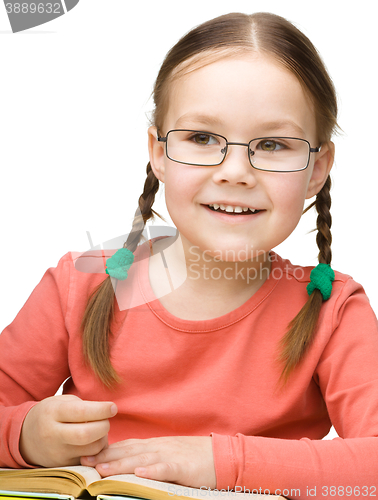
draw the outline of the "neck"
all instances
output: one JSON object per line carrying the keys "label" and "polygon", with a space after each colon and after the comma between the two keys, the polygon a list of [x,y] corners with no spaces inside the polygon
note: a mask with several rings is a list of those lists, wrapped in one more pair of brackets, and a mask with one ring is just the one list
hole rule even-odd
{"label": "neck", "polygon": [[256,255],[246,251],[235,256],[230,249],[222,251],[218,250],[202,249],[193,245],[180,234],[172,245],[172,238],[167,238],[163,248],[170,274],[181,273],[186,269],[186,276],[185,285],[200,295],[212,293],[218,296],[239,293],[253,293],[263,284],[270,274],[271,264],[268,252],[260,252]]}

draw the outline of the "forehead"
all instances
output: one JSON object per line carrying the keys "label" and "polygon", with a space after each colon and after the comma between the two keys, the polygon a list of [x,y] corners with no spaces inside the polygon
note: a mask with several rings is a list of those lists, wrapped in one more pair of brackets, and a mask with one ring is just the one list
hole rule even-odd
{"label": "forehead", "polygon": [[269,133],[266,129],[274,125],[278,133],[294,134],[296,136],[315,140],[316,132],[315,116],[312,103],[294,74],[273,59],[273,57],[254,52],[246,54],[226,57],[199,67],[196,65],[190,66],[172,81],[169,89],[168,108],[164,123],[164,129],[197,127],[202,124],[212,126],[211,131],[227,134],[234,133],[238,135],[256,133]]}

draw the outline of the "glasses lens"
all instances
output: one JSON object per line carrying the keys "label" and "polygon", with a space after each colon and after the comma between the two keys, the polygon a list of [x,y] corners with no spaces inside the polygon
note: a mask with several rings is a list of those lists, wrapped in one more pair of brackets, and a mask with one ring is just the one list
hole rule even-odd
{"label": "glasses lens", "polygon": [[167,133],[167,156],[172,160],[183,163],[200,166],[208,166],[220,164],[223,160],[226,150],[226,140],[222,137],[218,135],[199,131],[183,130],[174,130]]}
{"label": "glasses lens", "polygon": [[297,171],[305,169],[308,164],[310,152],[310,147],[308,142],[301,139],[278,137],[262,138],[256,139],[250,142],[250,147],[249,152],[252,165],[257,169],[275,171]]}

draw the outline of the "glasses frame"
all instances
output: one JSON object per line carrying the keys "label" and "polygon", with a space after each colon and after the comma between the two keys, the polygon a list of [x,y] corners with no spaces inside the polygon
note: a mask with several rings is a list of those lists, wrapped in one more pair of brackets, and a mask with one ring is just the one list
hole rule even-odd
{"label": "glasses frame", "polygon": [[[206,131],[185,129],[173,129],[168,131],[165,137],[161,137],[157,131],[157,141],[165,143],[165,151],[167,158],[178,163],[183,164],[208,167],[221,165],[225,159],[227,155],[229,145],[236,145],[248,147],[248,156],[250,164],[254,169],[267,172],[282,173],[290,173],[302,171],[308,168],[311,153],[315,153],[320,152],[322,146],[313,148],[309,142],[305,139],[293,137],[277,136],[260,137],[252,139],[249,143],[230,142],[222,135]],[[309,151],[306,165],[304,168],[293,170],[272,170],[264,169],[254,166],[252,162],[252,157],[250,145],[252,141],[268,139],[281,139],[295,139],[304,142],[308,144]],[[204,134],[222,138],[226,143],[226,147],[223,158],[219,163],[213,164],[197,164],[179,161],[170,157],[168,153],[168,137],[171,132],[196,132],[200,134]]]}

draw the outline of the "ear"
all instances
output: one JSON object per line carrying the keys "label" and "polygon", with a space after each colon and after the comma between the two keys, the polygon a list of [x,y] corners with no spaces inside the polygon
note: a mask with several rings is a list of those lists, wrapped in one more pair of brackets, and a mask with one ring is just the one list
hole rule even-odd
{"label": "ear", "polygon": [[153,171],[156,178],[163,182],[164,182],[164,176],[165,168],[164,164],[165,154],[165,142],[159,142],[157,138],[157,129],[154,125],[148,128],[148,145],[149,155],[151,167]]}
{"label": "ear", "polygon": [[320,153],[316,153],[316,157],[314,165],[313,170],[309,183],[307,192],[306,199],[309,199],[318,194],[323,187],[327,179],[333,165],[334,159],[335,148],[334,143],[330,141],[330,142],[324,144],[321,149]]}

